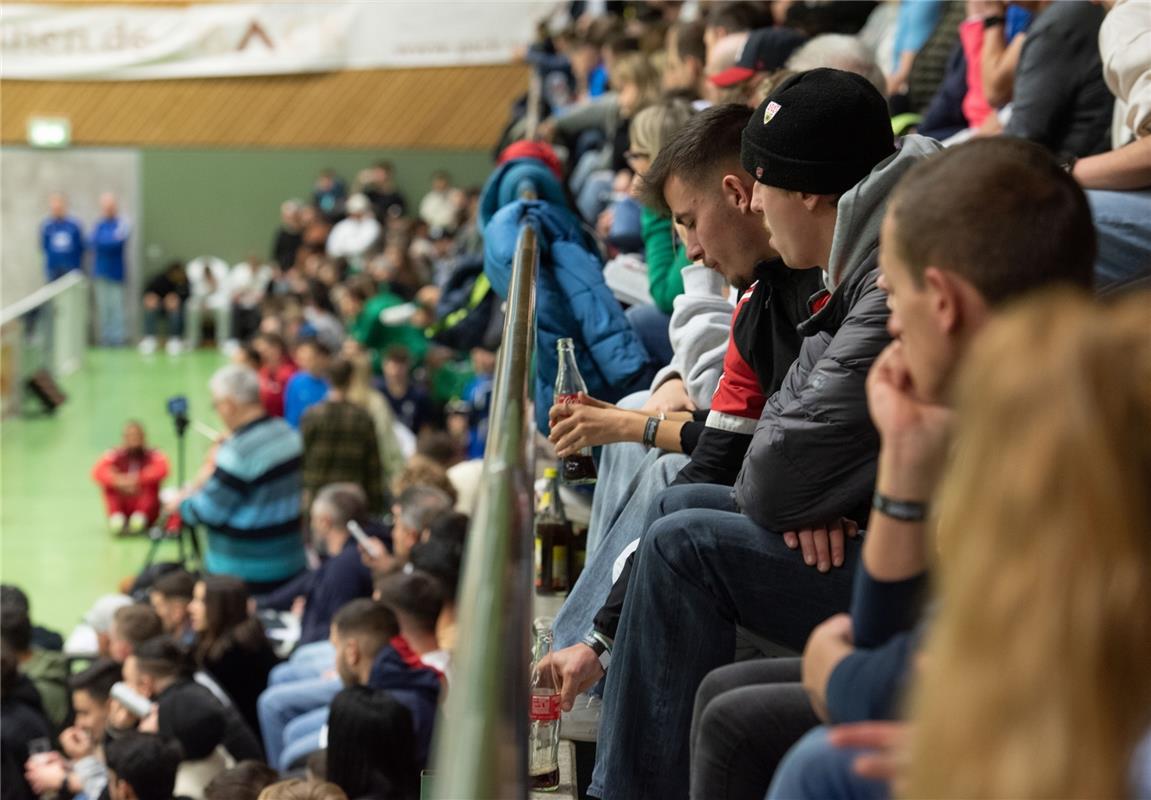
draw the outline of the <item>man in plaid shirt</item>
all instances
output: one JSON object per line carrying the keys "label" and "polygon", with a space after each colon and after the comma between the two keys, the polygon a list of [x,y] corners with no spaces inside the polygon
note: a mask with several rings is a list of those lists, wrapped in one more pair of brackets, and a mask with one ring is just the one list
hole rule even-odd
{"label": "man in plaid shirt", "polygon": [[329,368],[329,391],[324,401],[309,408],[302,417],[300,431],[303,441],[303,480],[305,503],[309,504],[321,488],[331,483],[346,482],[358,484],[365,492],[369,510],[379,513],[385,510],[383,475],[374,423],[369,412],[345,399],[353,371],[351,363],[344,359],[337,359]]}

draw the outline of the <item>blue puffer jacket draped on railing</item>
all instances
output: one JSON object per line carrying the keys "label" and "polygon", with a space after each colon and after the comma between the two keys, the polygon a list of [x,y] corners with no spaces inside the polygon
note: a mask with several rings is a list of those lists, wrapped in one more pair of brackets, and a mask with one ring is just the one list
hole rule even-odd
{"label": "blue puffer jacket draped on railing", "polygon": [[[632,392],[647,389],[659,365],[653,363],[602,276],[600,258],[591,248],[576,218],[568,209],[549,202],[514,200],[492,215],[484,229],[485,271],[497,294],[506,299],[521,222],[526,219],[535,228],[541,248],[536,300],[536,420],[539,431],[548,433],[548,416],[558,364],[557,341],[565,337],[573,338],[578,365],[592,396],[612,403]],[[491,180],[483,193],[499,190]],[[516,175],[514,170],[501,170],[503,175]],[[543,191],[537,191],[540,197],[549,196]]]}

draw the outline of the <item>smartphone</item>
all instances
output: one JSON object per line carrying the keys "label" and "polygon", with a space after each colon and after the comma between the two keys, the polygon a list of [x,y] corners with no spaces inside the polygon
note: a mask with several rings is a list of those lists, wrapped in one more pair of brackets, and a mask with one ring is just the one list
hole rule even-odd
{"label": "smartphone", "polygon": [[349,532],[360,546],[362,546],[368,555],[373,558],[379,558],[382,554],[382,541],[368,536],[359,524],[354,520],[349,520],[347,524],[347,528]]}
{"label": "smartphone", "polygon": [[130,713],[142,720],[151,712],[153,706],[152,702],[121,681],[114,684],[111,690],[111,696],[127,709]]}

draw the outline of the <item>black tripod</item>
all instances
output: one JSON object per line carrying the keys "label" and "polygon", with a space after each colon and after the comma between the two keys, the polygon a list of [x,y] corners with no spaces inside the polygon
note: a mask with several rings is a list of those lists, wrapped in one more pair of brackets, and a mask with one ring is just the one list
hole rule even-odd
{"label": "black tripod", "polygon": [[[167,540],[175,540],[178,548],[178,563],[186,568],[191,566],[188,562],[188,554],[194,557],[194,564],[198,567],[202,565],[202,557],[199,542],[193,527],[182,520],[179,528],[170,532],[167,527],[158,523],[151,528],[148,533],[151,543],[143,569],[146,570],[153,566],[160,544]],[[177,484],[182,490],[186,477],[186,433],[189,423],[186,411],[172,412],[177,439]]]}

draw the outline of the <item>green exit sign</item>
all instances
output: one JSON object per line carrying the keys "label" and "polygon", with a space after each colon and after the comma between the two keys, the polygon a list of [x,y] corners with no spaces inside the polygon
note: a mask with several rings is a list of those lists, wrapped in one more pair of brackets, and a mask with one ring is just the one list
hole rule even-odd
{"label": "green exit sign", "polygon": [[53,148],[63,148],[69,146],[71,139],[71,127],[69,118],[59,117],[33,117],[28,120],[27,127],[27,137],[29,144],[36,147]]}

